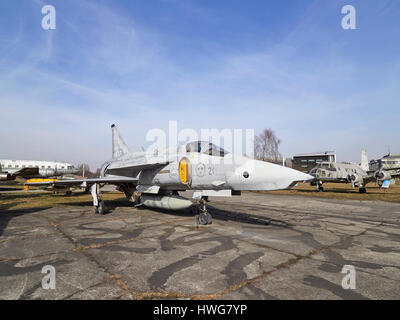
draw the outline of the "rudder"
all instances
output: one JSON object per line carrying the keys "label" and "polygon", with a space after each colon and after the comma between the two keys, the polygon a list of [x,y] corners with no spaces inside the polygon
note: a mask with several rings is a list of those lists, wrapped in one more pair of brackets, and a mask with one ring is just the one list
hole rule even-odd
{"label": "rudder", "polygon": [[366,150],[362,150],[361,153],[361,162],[360,167],[365,171],[369,171],[369,166],[367,152]]}

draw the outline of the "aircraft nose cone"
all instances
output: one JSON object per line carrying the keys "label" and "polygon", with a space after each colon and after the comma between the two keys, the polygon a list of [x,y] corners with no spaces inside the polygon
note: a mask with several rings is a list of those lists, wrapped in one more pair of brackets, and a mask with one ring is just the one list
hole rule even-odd
{"label": "aircraft nose cone", "polygon": [[[236,169],[235,176],[241,181],[233,188],[239,190],[272,190],[287,189],[293,187],[296,183],[301,182],[309,181],[314,179],[314,177],[308,174],[287,167],[267,162],[255,160],[249,160],[247,163],[241,166]],[[233,179],[230,180],[234,183]]]}
{"label": "aircraft nose cone", "polygon": [[[293,186],[299,182],[304,182],[313,180],[314,178],[313,176],[303,172],[290,168],[272,164],[272,165],[280,167],[278,168],[274,168],[279,176],[277,179],[278,180],[282,181],[282,185],[287,185],[284,189],[293,187]],[[268,169],[271,170],[271,168]]]}
{"label": "aircraft nose cone", "polygon": [[299,170],[293,170],[296,171],[296,179],[293,181],[301,182],[305,181],[303,182],[309,181],[314,179],[314,176],[311,175],[303,172],[297,171]]}

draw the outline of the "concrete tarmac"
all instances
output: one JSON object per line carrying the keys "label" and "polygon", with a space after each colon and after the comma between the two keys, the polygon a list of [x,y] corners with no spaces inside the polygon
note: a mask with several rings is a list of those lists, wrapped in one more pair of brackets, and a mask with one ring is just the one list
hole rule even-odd
{"label": "concrete tarmac", "polygon": [[[0,212],[0,299],[221,299],[400,299],[400,204],[368,201],[338,200],[254,193],[243,193],[241,197],[223,198],[210,198],[209,209],[213,216],[213,225],[198,227],[190,211],[174,212],[135,208],[129,203],[116,206],[107,202],[110,212],[105,215],[94,214],[90,206],[72,205],[38,209],[9,210]],[[48,264],[55,269],[56,289],[42,288],[42,268]],[[344,289],[341,284],[347,273],[340,273],[346,264],[355,269],[355,289]],[[190,198],[191,192],[181,194]]]}

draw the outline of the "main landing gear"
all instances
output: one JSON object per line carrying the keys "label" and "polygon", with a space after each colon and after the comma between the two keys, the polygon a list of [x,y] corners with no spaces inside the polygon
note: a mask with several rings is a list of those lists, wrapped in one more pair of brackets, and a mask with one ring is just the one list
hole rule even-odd
{"label": "main landing gear", "polygon": [[324,190],[324,189],[321,182],[319,181],[317,181],[316,184],[316,191],[319,192],[323,192]]}
{"label": "main landing gear", "polygon": [[105,204],[102,198],[102,195],[100,191],[100,186],[97,182],[90,187],[91,194],[93,199],[93,205],[94,213],[96,214],[100,214],[104,215],[106,212]]}
{"label": "main landing gear", "polygon": [[197,222],[199,225],[203,225],[212,224],[212,217],[210,213],[208,213],[206,206],[206,202],[209,202],[208,197],[202,197],[198,206],[196,209],[197,211],[196,218]]}

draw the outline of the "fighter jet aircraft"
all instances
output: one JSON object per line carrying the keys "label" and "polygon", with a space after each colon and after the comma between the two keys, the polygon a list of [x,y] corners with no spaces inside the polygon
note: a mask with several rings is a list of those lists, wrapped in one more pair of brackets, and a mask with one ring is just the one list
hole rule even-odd
{"label": "fighter jet aircraft", "polygon": [[270,163],[256,160],[241,156],[235,156],[212,143],[201,141],[195,141],[169,150],[150,152],[129,152],[115,125],[112,125],[112,159],[103,164],[99,178],[48,182],[42,183],[27,183],[31,186],[39,186],[48,185],[63,186],[82,185],[91,189],[95,213],[104,213],[105,209],[100,190],[100,186],[104,184],[112,184],[117,186],[117,190],[124,192],[127,199],[139,206],[143,205],[152,208],[159,208],[173,210],[185,209],[193,205],[192,201],[180,196],[178,191],[195,190],[193,197],[199,201],[197,208],[197,220],[200,225],[212,223],[212,217],[207,211],[206,204],[209,196],[226,196],[239,195],[242,190],[273,190],[290,188],[299,182],[308,181],[314,177],[293,169]]}
{"label": "fighter jet aircraft", "polygon": [[381,182],[392,179],[394,177],[400,176],[400,171],[398,172],[391,173],[380,168],[375,171],[370,171],[369,168],[367,154],[364,149],[361,154],[361,164],[359,165],[351,163],[345,163],[321,162],[316,166],[310,170],[309,174],[315,177],[310,183],[311,185],[315,185],[318,192],[325,190],[322,185],[326,182],[347,183],[351,183],[353,187],[358,187],[360,193],[366,193],[366,184],[370,182]]}

